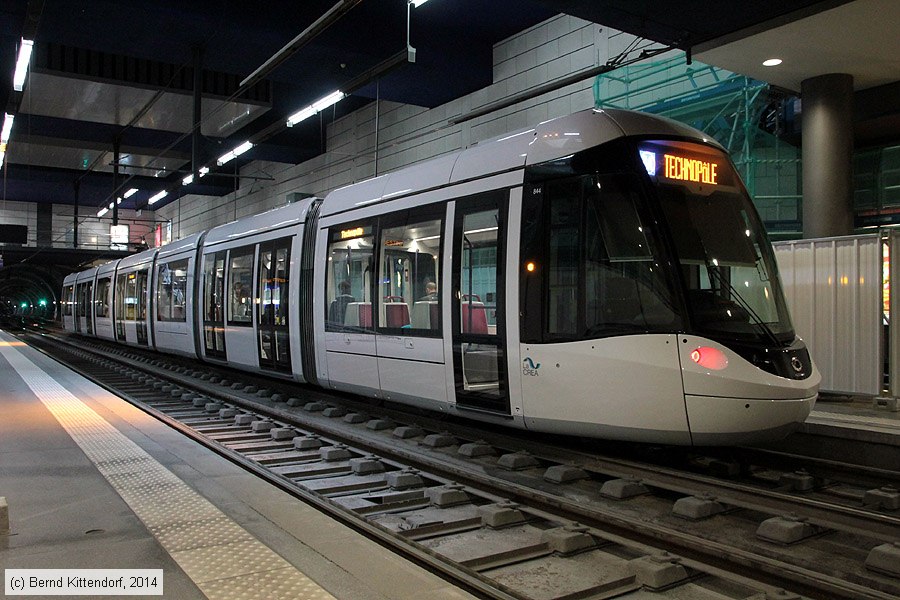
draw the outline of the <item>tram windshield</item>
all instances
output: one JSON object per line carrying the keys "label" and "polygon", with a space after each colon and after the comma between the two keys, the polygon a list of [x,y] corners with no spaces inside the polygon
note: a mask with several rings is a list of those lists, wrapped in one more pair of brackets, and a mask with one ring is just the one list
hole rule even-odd
{"label": "tram windshield", "polygon": [[706,146],[684,142],[643,142],[639,149],[640,158],[659,192],[660,203],[673,238],[684,282],[692,323],[698,332],[741,340],[763,339],[785,343],[793,339],[793,331],[777,272],[773,251],[755,209],[730,161],[723,152]]}

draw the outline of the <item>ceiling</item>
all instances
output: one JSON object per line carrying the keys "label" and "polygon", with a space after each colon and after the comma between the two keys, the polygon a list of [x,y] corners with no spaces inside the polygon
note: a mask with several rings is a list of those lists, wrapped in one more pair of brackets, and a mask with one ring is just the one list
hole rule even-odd
{"label": "ceiling", "polygon": [[[157,189],[179,187],[164,202],[186,193],[223,195],[233,190],[236,166],[253,159],[298,163],[323,152],[322,126],[317,117],[286,129],[286,117],[335,89],[355,88],[351,96],[327,111],[328,119],[339,117],[372,101],[376,93],[370,70],[394,57],[406,57],[407,0],[342,0],[347,12],[251,87],[240,82],[340,1],[330,0],[207,3],[159,0],[149,3],[123,3],[110,0],[0,1],[0,103],[17,114],[6,162],[0,174],[0,199],[37,202],[74,203],[98,207],[112,199],[116,189],[142,189],[120,206],[142,208]],[[411,11],[411,43],[417,50],[415,65],[400,60],[380,76],[377,92],[380,98],[432,108],[491,84],[493,44],[562,12],[692,51],[694,58],[796,90],[803,77],[826,72],[851,72],[875,119],[895,119],[900,105],[879,92],[900,80],[900,37],[890,28],[900,21],[900,3],[895,0],[753,0],[713,3],[703,0],[680,0],[676,11],[666,2],[646,0],[433,0]],[[11,91],[17,44],[23,35],[35,37],[35,50],[24,92]],[[201,135],[192,141],[194,64],[201,64]],[[215,158],[250,138],[264,141],[225,167],[215,168]],[[198,164],[212,164],[211,174],[184,188],[176,185],[190,170],[192,150],[197,152]],[[778,49],[785,63],[775,71],[760,67],[759,49]],[[119,146],[120,178],[113,184],[113,145]],[[884,136],[883,126],[871,129]]]}
{"label": "ceiling", "polygon": [[[857,0],[800,19],[778,24],[770,28],[754,28],[697,45],[693,56],[698,60],[750,76],[799,93],[802,80],[815,76],[836,73],[853,74],[855,90],[863,90],[896,82],[900,77],[900,3],[895,0]],[[763,61],[770,58],[781,58],[783,63],[774,67],[763,66]]]}

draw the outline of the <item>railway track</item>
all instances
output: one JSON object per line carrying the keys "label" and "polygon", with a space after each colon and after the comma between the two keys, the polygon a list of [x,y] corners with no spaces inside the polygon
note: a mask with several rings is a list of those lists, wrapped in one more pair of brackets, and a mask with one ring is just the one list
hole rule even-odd
{"label": "railway track", "polygon": [[188,361],[80,340],[77,348],[48,336],[29,336],[32,343],[153,414],[287,490],[482,596],[496,598],[637,598],[649,591],[662,598],[897,598],[900,594],[900,522],[890,472],[853,472],[852,492],[834,494],[835,482],[820,463],[806,472],[784,471],[718,458],[691,457],[694,470],[608,456],[428,417],[417,417],[303,388]]}

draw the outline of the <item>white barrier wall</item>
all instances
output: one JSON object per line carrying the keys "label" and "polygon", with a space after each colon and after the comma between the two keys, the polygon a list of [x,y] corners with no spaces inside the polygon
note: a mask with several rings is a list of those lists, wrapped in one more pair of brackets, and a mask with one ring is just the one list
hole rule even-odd
{"label": "white barrier wall", "polygon": [[877,395],[881,394],[883,363],[882,257],[880,233],[856,236],[777,242],[774,246],[787,301],[796,333],[808,343],[811,355],[822,374],[822,391]]}

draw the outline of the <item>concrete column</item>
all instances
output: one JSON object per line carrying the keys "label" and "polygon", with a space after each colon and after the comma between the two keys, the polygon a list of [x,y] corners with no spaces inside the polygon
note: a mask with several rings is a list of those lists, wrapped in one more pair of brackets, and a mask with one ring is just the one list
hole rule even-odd
{"label": "concrete column", "polygon": [[804,80],[801,84],[802,112],[803,194],[803,234],[805,238],[813,238],[845,235],[853,232],[852,189],[853,108],[853,77],[846,74],[828,74]]}

